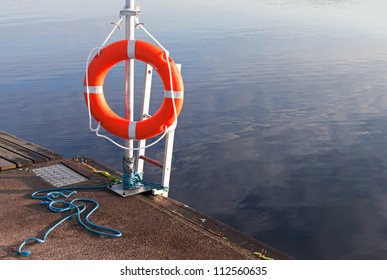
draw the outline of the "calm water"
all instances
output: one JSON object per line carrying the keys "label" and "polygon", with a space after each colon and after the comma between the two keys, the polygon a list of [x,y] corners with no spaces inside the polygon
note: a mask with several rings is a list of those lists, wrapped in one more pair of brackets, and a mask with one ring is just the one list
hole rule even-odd
{"label": "calm water", "polygon": [[[232,1],[210,1],[144,0],[138,2],[142,9],[141,21],[166,45],[175,61],[182,63],[186,90],[185,103],[177,131],[170,195],[299,259],[387,259],[387,94],[387,36],[386,1],[370,0],[240,0],[236,7]],[[58,1],[0,0],[0,129],[72,157],[86,155],[121,170],[122,151],[88,131],[87,112],[82,93],[85,62],[89,51],[102,42],[112,27],[109,23],[116,20],[125,0],[74,0]],[[110,71],[106,84],[107,99],[115,110],[123,112],[123,83],[122,64]],[[137,93],[142,89],[142,65],[138,64],[136,74],[138,78]],[[147,165],[146,178],[156,180],[160,174]],[[162,147],[156,147],[147,153],[160,159]],[[157,107],[162,94],[156,94],[152,107]],[[119,31],[112,40],[123,39],[123,31]],[[145,39],[145,35],[138,31],[137,38]]]}

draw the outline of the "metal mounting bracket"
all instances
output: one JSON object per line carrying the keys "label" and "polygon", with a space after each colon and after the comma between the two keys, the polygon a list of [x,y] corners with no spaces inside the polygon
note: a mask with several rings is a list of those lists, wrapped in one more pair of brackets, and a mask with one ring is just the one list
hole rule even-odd
{"label": "metal mounting bracket", "polygon": [[138,16],[142,13],[141,12],[139,8],[133,9],[126,8],[120,11],[120,16]]}

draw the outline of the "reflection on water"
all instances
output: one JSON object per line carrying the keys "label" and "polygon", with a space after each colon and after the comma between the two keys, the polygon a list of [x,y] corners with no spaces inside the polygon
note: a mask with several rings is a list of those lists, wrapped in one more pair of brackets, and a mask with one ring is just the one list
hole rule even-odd
{"label": "reflection on water", "polygon": [[[162,4],[157,1],[138,1],[143,9],[142,19],[170,50],[175,60],[182,64],[186,90],[185,103],[177,132],[172,179],[171,196],[215,217],[232,226],[298,258],[313,259],[387,259],[385,235],[387,231],[387,153],[385,148],[387,141],[387,98],[385,94],[387,61],[387,22],[384,18],[385,1],[325,1],[295,1],[241,0],[237,9],[219,0],[183,3],[170,0]],[[86,1],[73,9],[75,1],[65,1],[61,10],[50,7],[50,1],[29,2],[20,0],[0,2],[0,24],[5,27],[2,31],[1,53],[0,108],[1,129],[59,152],[68,157],[83,155],[91,156],[120,170],[122,152],[104,140],[97,139],[88,131],[87,114],[82,95],[82,83],[86,57],[92,47],[99,45],[111,27],[108,23],[115,20],[125,1],[113,0],[106,8],[106,1],[94,1],[92,12]],[[119,68],[109,73],[107,84],[108,99],[119,111],[122,98],[123,77]],[[157,147],[148,153],[160,159],[162,147]],[[159,177],[159,173],[150,169],[146,174],[151,180]],[[19,10],[35,11],[27,15]],[[164,17],[169,11],[176,17]],[[28,29],[22,19],[29,19]],[[122,38],[122,31],[113,38]],[[141,79],[142,71],[135,74]]]}

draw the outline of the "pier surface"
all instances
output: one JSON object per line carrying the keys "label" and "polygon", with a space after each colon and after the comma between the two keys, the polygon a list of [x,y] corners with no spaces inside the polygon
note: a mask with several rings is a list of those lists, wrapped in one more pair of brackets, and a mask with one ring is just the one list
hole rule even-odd
{"label": "pier surface", "polygon": [[174,199],[148,194],[143,194],[122,198],[108,189],[88,190],[79,191],[73,198],[79,197],[98,200],[100,206],[91,218],[93,223],[114,228],[122,232],[122,236],[115,238],[97,235],[85,230],[75,218],[71,218],[53,230],[45,243],[29,242],[24,249],[32,251],[29,257],[18,255],[18,247],[26,238],[35,237],[41,238],[48,229],[64,216],[60,213],[53,213],[39,201],[31,198],[31,193],[37,190],[56,187],[44,176],[40,176],[38,171],[45,167],[62,167],[75,173],[69,176],[85,179],[72,185],[87,186],[109,184],[109,179],[95,172],[95,169],[107,171],[114,176],[121,177],[120,173],[89,158],[64,159],[61,155],[4,132],[0,130],[0,199],[1,203],[0,214],[0,259],[56,259],[122,259],[149,259],[153,260],[164,259],[218,259],[260,259],[258,252],[267,257],[275,259],[291,259],[291,257],[206,215]]}

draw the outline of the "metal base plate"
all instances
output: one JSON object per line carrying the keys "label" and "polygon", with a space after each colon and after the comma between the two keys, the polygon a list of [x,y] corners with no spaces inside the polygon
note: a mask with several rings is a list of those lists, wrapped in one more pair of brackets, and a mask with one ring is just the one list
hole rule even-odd
{"label": "metal base plate", "polygon": [[144,185],[139,185],[134,188],[128,189],[124,189],[124,185],[122,184],[115,184],[117,185],[113,185],[108,188],[109,189],[123,197],[125,197],[135,195],[140,193],[147,192],[151,191],[152,190],[144,187],[142,186]]}

